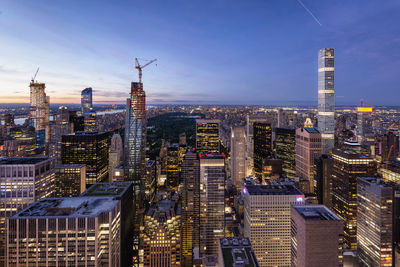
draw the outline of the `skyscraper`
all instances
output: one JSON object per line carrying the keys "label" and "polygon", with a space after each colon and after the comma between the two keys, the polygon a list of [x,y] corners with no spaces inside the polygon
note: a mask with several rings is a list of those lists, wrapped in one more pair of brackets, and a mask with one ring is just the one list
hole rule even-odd
{"label": "skyscraper", "polygon": [[134,256],[138,257],[139,246],[140,224],[141,219],[143,216],[142,210],[143,210],[144,191],[143,189],[145,177],[145,160],[146,138],[146,99],[145,92],[143,89],[143,83],[139,82],[131,82],[131,89],[130,98],[127,99],[126,109],[124,153],[124,174],[127,181],[133,182],[133,187],[135,207],[134,222]]}
{"label": "skyscraper", "polygon": [[374,159],[350,150],[334,149],[332,153],[333,162],[332,175],[332,209],[344,222],[344,244],[349,248],[353,250],[357,249],[357,177],[370,176],[374,176],[376,172],[376,165]]}
{"label": "skyscraper", "polygon": [[45,95],[45,83],[39,83],[32,81],[30,84],[30,103],[29,116],[30,126],[34,126],[36,133],[36,141],[37,147],[44,149],[47,144],[48,144],[50,135],[49,120],[50,112],[49,105],[50,97]]}
{"label": "skyscraper", "polygon": [[201,255],[218,255],[219,240],[224,237],[225,219],[225,159],[223,155],[215,154],[200,154],[200,233],[200,251]]}
{"label": "skyscraper", "polygon": [[242,191],[244,199],[244,236],[250,239],[259,264],[262,267],[284,266],[285,267],[291,266],[291,218],[290,213],[291,205],[298,204],[304,204],[304,194],[292,185],[246,185]]}
{"label": "skyscraper", "polygon": [[1,187],[0,196],[0,266],[9,266],[4,264],[5,249],[6,247],[4,238],[5,240],[6,219],[17,213],[19,211],[36,201],[42,198],[52,196],[54,189],[55,176],[54,171],[54,159],[46,157],[22,157],[20,158],[0,158],[0,183]]}
{"label": "skyscraper", "polygon": [[167,199],[163,199],[149,208],[144,217],[144,229],[141,233],[144,244],[144,266],[153,267],[176,267],[181,266],[181,233],[180,229],[181,223],[181,209],[178,208],[174,200]]}
{"label": "skyscraper", "polygon": [[296,130],[291,128],[275,128],[275,148],[276,158],[282,160],[282,164],[283,172],[286,177],[294,177],[296,174],[296,156],[295,158],[296,152]]}
{"label": "skyscraper", "polygon": [[297,128],[296,131],[296,175],[300,177],[308,180],[309,184],[309,190],[307,193],[314,191],[314,160],[321,155],[321,134],[317,129],[313,128]]}
{"label": "skyscraper", "polygon": [[262,168],[263,164],[263,160],[266,158],[273,158],[272,143],[272,129],[270,123],[264,123],[256,122],[253,124],[254,130],[253,129],[254,147],[253,151],[254,155],[254,170],[255,176],[261,182],[263,170]]}
{"label": "skyscraper", "polygon": [[195,247],[199,248],[200,244],[200,171],[200,162],[196,153],[192,152],[187,152],[184,158],[182,166],[182,178],[184,185],[182,192],[182,262],[182,266],[189,267],[193,267],[193,250]]}
{"label": "skyscraper", "polygon": [[57,164],[55,167],[54,197],[76,197],[85,191],[86,187],[86,166],[83,164]]}
{"label": "skyscraper", "polygon": [[54,198],[46,198],[38,201],[8,219],[7,224],[7,266],[39,265],[46,266],[103,266],[121,266],[121,247],[122,239],[128,238],[121,233],[121,201],[112,197],[96,196],[94,197]]}
{"label": "skyscraper", "polygon": [[220,153],[219,134],[219,128],[220,120],[196,120],[196,149],[197,153],[211,153],[216,154]]}
{"label": "skyscraper", "polygon": [[168,147],[167,152],[167,178],[166,183],[167,187],[171,188],[177,188],[179,184],[180,169],[179,162],[179,145],[177,144],[173,144]]}
{"label": "skyscraper", "polygon": [[92,101],[92,88],[88,87],[90,88],[85,88],[81,93],[81,110],[82,114],[86,113],[87,112],[91,112],[93,108]]}
{"label": "skyscraper", "polygon": [[393,237],[393,220],[394,192],[397,184],[384,182],[383,179],[372,177],[359,177],[357,181],[357,234],[358,250],[361,266],[394,266],[392,260],[394,258]]}
{"label": "skyscraper", "polygon": [[314,164],[315,168],[314,183],[315,181],[315,194],[317,195],[318,203],[323,204],[329,208],[333,207],[332,206],[332,172],[333,160],[331,156],[323,154],[319,157],[315,158]]}
{"label": "skyscraper", "polygon": [[291,233],[292,267],[335,267],[342,266],[343,262],[342,248],[343,236],[343,221],[335,214],[324,205],[296,205],[291,207]]}
{"label": "skyscraper", "polygon": [[61,151],[61,160],[62,164],[86,164],[86,187],[87,187],[96,183],[105,181],[108,177],[108,133],[88,132],[75,132],[77,133],[62,136]]}
{"label": "skyscraper", "polygon": [[323,154],[330,154],[334,146],[335,120],[335,105],[334,92],[335,94],[334,85],[334,48],[325,48],[320,50],[319,49],[318,62],[318,129],[321,133]]}
{"label": "skyscraper", "polygon": [[111,139],[110,149],[109,154],[109,179],[110,183],[112,181],[114,168],[118,166],[122,161],[123,155],[123,149],[122,140],[121,136],[117,133],[114,133]]}
{"label": "skyscraper", "polygon": [[233,184],[239,189],[240,187],[241,179],[246,178],[246,148],[247,142],[246,144],[245,127],[232,127],[231,132],[231,175]]}

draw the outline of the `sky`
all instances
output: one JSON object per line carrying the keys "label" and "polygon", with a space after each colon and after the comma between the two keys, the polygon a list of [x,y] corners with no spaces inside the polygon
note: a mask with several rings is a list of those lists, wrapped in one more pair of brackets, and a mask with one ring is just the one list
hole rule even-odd
{"label": "sky", "polygon": [[1,0],[0,5],[0,103],[20,103],[29,102],[29,83],[37,68],[41,67],[35,80],[46,83],[46,92],[52,103],[79,103],[81,90],[87,87],[93,87],[93,98],[95,103],[124,103],[130,92],[130,82],[139,80],[134,64],[135,56],[145,64],[146,60],[157,59],[157,61],[143,69],[143,82],[149,104],[227,104],[286,105],[317,102],[317,60],[318,50],[325,47],[335,48],[335,84],[337,104],[358,104],[362,98],[368,105],[399,105],[400,91],[400,1],[396,0],[246,0],[209,0],[83,1]]}

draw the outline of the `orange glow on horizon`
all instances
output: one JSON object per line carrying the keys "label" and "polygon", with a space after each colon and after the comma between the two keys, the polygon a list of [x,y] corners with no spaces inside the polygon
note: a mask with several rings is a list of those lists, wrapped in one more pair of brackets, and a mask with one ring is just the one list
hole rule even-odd
{"label": "orange glow on horizon", "polygon": [[357,107],[357,112],[370,113],[374,112],[373,111],[373,107]]}

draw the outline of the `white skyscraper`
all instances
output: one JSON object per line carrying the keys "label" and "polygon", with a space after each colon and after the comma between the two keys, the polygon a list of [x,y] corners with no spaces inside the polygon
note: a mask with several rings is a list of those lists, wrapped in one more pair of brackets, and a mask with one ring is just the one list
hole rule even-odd
{"label": "white skyscraper", "polygon": [[233,127],[231,130],[231,164],[232,168],[231,171],[232,181],[236,187],[236,188],[240,188],[241,179],[246,177],[246,146],[247,148],[246,140],[245,127]]}
{"label": "white skyscraper", "polygon": [[318,129],[321,133],[323,153],[326,154],[330,154],[334,145],[335,121],[335,104],[334,93],[335,93],[334,86],[334,48],[325,48],[320,50],[319,49],[318,64]]}

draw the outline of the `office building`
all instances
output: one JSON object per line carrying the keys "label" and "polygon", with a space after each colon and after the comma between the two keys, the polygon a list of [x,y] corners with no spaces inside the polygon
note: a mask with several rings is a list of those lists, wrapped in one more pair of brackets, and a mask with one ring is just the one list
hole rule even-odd
{"label": "office building", "polygon": [[151,206],[144,217],[144,229],[142,233],[144,245],[144,266],[155,267],[174,267],[181,266],[181,233],[180,229],[181,225],[181,217],[180,210],[176,205],[175,201],[168,199],[164,199]]}
{"label": "office building", "polygon": [[220,153],[219,129],[220,120],[196,120],[196,149],[197,153],[207,153],[216,154]]}
{"label": "office building", "polygon": [[343,266],[343,253],[342,249],[343,241],[343,221],[335,214],[324,205],[297,205],[291,207],[291,267],[334,267]]}
{"label": "office building", "polygon": [[324,154],[317,158],[315,158],[314,165],[315,166],[314,191],[317,196],[318,202],[320,204],[322,204],[330,208],[332,207],[332,174],[333,160],[331,155]]}
{"label": "office building", "polygon": [[54,160],[47,157],[22,157],[20,158],[0,158],[0,185],[1,189],[0,198],[0,266],[9,266],[5,264],[5,241],[6,219],[36,201],[42,198],[51,196],[54,192],[54,182],[55,178],[54,169]]}
{"label": "office building", "polygon": [[314,190],[314,160],[322,154],[321,137],[321,133],[317,129],[313,128],[297,128],[296,131],[296,175],[301,178],[308,180],[309,184],[309,189],[307,193],[312,193]]}
{"label": "office building", "polygon": [[267,116],[253,116],[247,115],[246,118],[246,129],[247,149],[246,151],[247,155],[246,154],[247,158],[246,166],[247,170],[246,172],[247,176],[252,175],[254,176],[254,131],[253,133],[254,127],[254,123],[258,122],[263,123],[268,119]]}
{"label": "office building", "polygon": [[244,200],[244,236],[250,239],[254,251],[260,266],[291,266],[291,220],[290,211],[292,204],[304,204],[304,194],[292,185],[281,185],[247,185],[242,189],[242,193]]}
{"label": "office building", "polygon": [[86,187],[87,187],[98,182],[106,181],[108,177],[108,152],[109,148],[108,143],[108,133],[88,132],[75,132],[77,133],[62,136],[61,151],[61,160],[62,164],[86,164]]}
{"label": "office building", "polygon": [[251,267],[258,267],[259,265],[252,247],[249,238],[239,238],[235,237],[233,238],[222,238],[220,241],[220,245],[218,259],[218,266],[225,267],[244,267],[242,266]]}
{"label": "office building", "polygon": [[225,221],[225,159],[223,155],[217,154],[200,154],[200,253],[202,256],[209,255],[217,255],[218,253],[219,242],[220,238],[224,237]]}
{"label": "office building", "polygon": [[334,149],[332,153],[333,162],[332,175],[332,209],[344,222],[344,243],[346,247],[352,250],[357,250],[357,177],[374,176],[376,172],[376,165],[374,159],[350,150]]}
{"label": "office building", "polygon": [[279,159],[271,158],[273,159],[268,158],[264,158],[262,162],[262,181],[264,181],[267,183],[271,182],[274,179],[280,178],[281,177],[283,172],[282,167],[283,161]]}
{"label": "office building", "polygon": [[318,60],[318,129],[321,134],[322,144],[322,150],[323,154],[330,154],[334,146],[335,122],[335,102],[334,95],[335,91],[334,86],[334,48],[325,48],[320,50],[319,49]]}
{"label": "office building", "polygon": [[50,132],[49,151],[49,156],[55,158],[58,163],[61,161],[61,143],[62,135],[67,135],[73,132],[73,126],[71,122],[70,124],[69,117],[69,112],[66,106],[60,106],[57,112],[56,116],[54,116],[54,120],[52,123]]}
{"label": "office building", "polygon": [[86,190],[86,166],[83,164],[56,164],[55,167],[55,172],[54,193],[54,197],[77,197]]}
{"label": "office building", "polygon": [[36,139],[35,128],[31,126],[26,127],[22,126],[16,126],[9,129],[9,135],[11,139],[10,141],[10,146],[4,146],[3,151],[9,154],[4,154],[4,156],[8,156],[25,157],[34,156],[36,153]]}
{"label": "office building", "polygon": [[3,115],[4,126],[5,125],[7,127],[14,127],[15,123],[14,125],[14,115],[9,113],[7,113]]}
{"label": "office building", "polygon": [[193,266],[193,249],[195,248],[199,249],[200,245],[200,162],[196,153],[192,152],[187,152],[184,158],[182,166],[182,179],[184,184],[182,192],[182,229],[181,233],[182,237],[182,266]]}
{"label": "office building", "polygon": [[149,160],[147,161],[146,162],[146,178],[144,182],[144,196],[147,203],[147,206],[151,204],[153,200],[156,193],[157,183],[157,165],[155,160]]}
{"label": "office building", "polygon": [[180,171],[179,160],[179,145],[177,144],[173,144],[170,146],[168,146],[167,151],[167,175],[166,186],[172,189],[173,188],[177,188],[179,184]]}
{"label": "office building", "polygon": [[245,127],[232,127],[231,130],[231,175],[233,184],[239,189],[241,180],[246,177],[246,149],[247,145],[245,131]]}
{"label": "office building", "polygon": [[112,197],[113,200],[118,200],[120,203],[120,217],[116,219],[120,219],[120,233],[121,237],[120,244],[120,252],[121,266],[132,266],[132,263],[138,263],[138,256],[134,254],[132,249],[133,245],[133,215],[134,211],[133,192],[133,184],[130,182],[114,182],[112,183],[97,183],[93,185],[82,194],[81,197]]}
{"label": "office building", "polygon": [[275,157],[282,160],[283,175],[287,177],[295,177],[296,175],[296,130],[293,128],[275,128],[275,142],[274,140],[275,148]]}
{"label": "office building", "polygon": [[37,265],[42,266],[58,265],[71,266],[121,266],[121,242],[126,236],[121,235],[121,221],[120,217],[121,207],[120,201],[110,197],[94,197],[56,198],[46,198],[38,201],[8,219],[7,224],[7,266]]}
{"label": "office building", "polygon": [[260,182],[266,182],[262,180],[262,174],[263,170],[262,167],[264,158],[273,158],[272,141],[272,129],[270,123],[265,123],[255,122],[253,125],[253,132],[254,146],[253,150],[254,168],[255,177],[259,179]]}
{"label": "office building", "polygon": [[85,88],[81,93],[81,113],[84,114],[93,110],[92,97],[92,88],[88,87],[90,88]]}
{"label": "office building", "polygon": [[382,178],[368,177],[359,177],[357,181],[357,231],[358,253],[360,262],[360,266],[393,266],[394,253],[393,240],[394,198],[394,193],[396,189],[396,184],[384,182]]}

